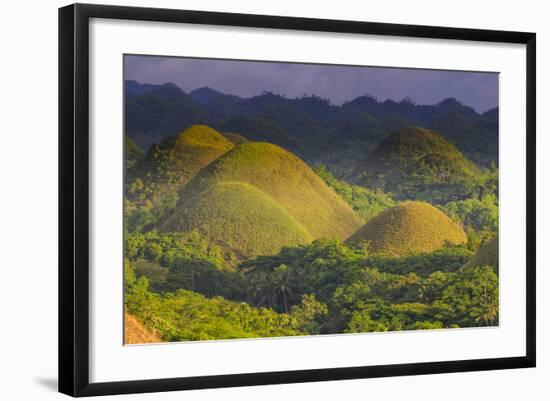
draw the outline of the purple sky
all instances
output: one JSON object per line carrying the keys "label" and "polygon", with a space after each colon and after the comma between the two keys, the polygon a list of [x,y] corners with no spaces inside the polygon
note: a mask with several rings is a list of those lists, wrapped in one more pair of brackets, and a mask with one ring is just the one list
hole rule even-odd
{"label": "purple sky", "polygon": [[396,101],[409,97],[418,104],[434,104],[446,98],[453,97],[478,111],[483,112],[498,105],[498,73],[486,73],[389,68],[339,66],[304,64],[218,60],[147,56],[125,56],[125,79],[144,83],[159,84],[171,82],[177,85],[186,92],[205,86],[224,93],[233,94],[243,97],[250,97],[268,91],[287,96],[291,98],[314,94],[328,99],[334,104],[339,104],[368,93],[381,100],[392,99]]}

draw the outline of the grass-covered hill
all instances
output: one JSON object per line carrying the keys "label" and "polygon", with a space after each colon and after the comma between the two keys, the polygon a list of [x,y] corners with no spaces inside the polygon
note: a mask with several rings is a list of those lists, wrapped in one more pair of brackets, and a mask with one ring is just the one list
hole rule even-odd
{"label": "grass-covered hill", "polygon": [[[149,211],[155,218],[160,219],[175,206],[178,200],[180,191],[191,178],[201,169],[233,148],[233,143],[220,133],[207,126],[201,125],[193,125],[177,135],[166,139],[158,145],[153,145],[144,157],[132,165],[127,172],[126,179],[126,193],[130,203],[126,209],[130,209],[134,206]],[[129,149],[134,149],[130,144]]]}
{"label": "grass-covered hill", "polygon": [[240,182],[220,182],[207,187],[192,198],[185,200],[182,207],[164,223],[163,229],[170,231],[191,231],[197,228],[203,237],[212,242],[234,251],[242,258],[265,254],[275,254],[284,246],[292,246],[310,243],[313,239],[309,233],[281,206],[269,196],[252,185]]}
{"label": "grass-covered hill", "polygon": [[[217,184],[231,182],[240,182],[254,187],[278,204],[302,227],[314,238],[323,237],[345,239],[359,228],[363,223],[363,219],[316,175],[304,162],[291,153],[273,144],[260,142],[247,142],[236,147],[200,171],[186,187],[183,197],[189,199]],[[179,224],[173,224],[181,219],[173,215],[161,229],[166,230],[179,229]],[[184,201],[175,213],[179,214],[184,213],[188,204]]]}
{"label": "grass-covered hill", "polygon": [[233,143],[222,134],[205,125],[193,125],[177,135],[166,139],[158,145],[152,147],[141,164],[137,167],[142,175],[150,177],[158,183],[170,183],[180,188],[201,169],[234,147]]}
{"label": "grass-covered hill", "polygon": [[421,127],[410,127],[401,129],[386,137],[359,167],[353,173],[351,179],[369,188],[377,188],[393,193],[402,198],[417,198],[419,193],[434,190],[445,190],[472,181],[481,170],[474,163],[465,158],[459,150],[438,133]]}
{"label": "grass-covered hill", "polygon": [[383,212],[371,220],[346,241],[351,244],[364,245],[373,253],[387,256],[400,257],[431,252],[441,248],[447,243],[454,244],[461,244],[467,241],[466,235],[462,229],[448,217],[436,208],[427,203],[407,201]]}
{"label": "grass-covered hill", "polygon": [[465,265],[465,267],[469,267],[482,266],[486,265],[494,267],[497,272],[499,267],[499,244],[498,235],[493,238],[482,245],[478,251]]}
{"label": "grass-covered hill", "polygon": [[124,329],[124,344],[129,344],[158,343],[163,341],[155,332],[146,328],[133,316],[125,312]]}

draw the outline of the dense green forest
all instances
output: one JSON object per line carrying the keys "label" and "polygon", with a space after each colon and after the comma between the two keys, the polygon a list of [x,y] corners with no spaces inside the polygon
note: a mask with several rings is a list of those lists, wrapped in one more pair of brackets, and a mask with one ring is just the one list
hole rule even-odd
{"label": "dense green forest", "polygon": [[361,249],[346,246],[337,240],[317,240],[308,245],[284,248],[276,255],[258,257],[241,263],[237,269],[226,267],[222,256],[198,237],[181,245],[174,243],[174,235],[155,235],[153,246],[148,245],[144,234],[128,235],[128,239],[134,246],[126,245],[135,258],[126,261],[126,306],[129,313],[135,316],[147,327],[154,328],[166,341],[295,335],[308,334],[358,332],[494,325],[498,323],[498,277],[493,267],[488,265],[463,267],[473,254],[465,247],[446,247],[434,253],[397,258],[376,257]]}
{"label": "dense green forest", "polygon": [[[495,129],[490,116],[478,115],[468,107],[447,102],[437,107],[468,115],[468,139],[460,138],[458,129],[444,133],[432,129],[441,123],[441,110],[434,106],[380,102],[368,97],[337,107],[317,97],[286,99],[269,94],[247,100],[203,88],[186,95],[174,85],[144,85],[126,82],[125,200],[124,267],[127,342],[181,341],[488,326],[499,324],[498,244],[498,160],[488,133]],[[473,142],[472,130],[480,124],[486,136]],[[345,130],[341,145],[332,147],[336,130]],[[400,109],[408,125],[390,122]]]}
{"label": "dense green forest", "polygon": [[466,157],[482,167],[488,167],[492,164],[498,165],[498,107],[482,114],[452,98],[446,99],[435,105],[418,105],[408,98],[398,102],[392,100],[380,101],[367,93],[340,106],[333,105],[327,100],[314,95],[305,95],[294,100],[268,91],[248,99],[222,93],[209,88],[201,88],[186,94],[174,84],[154,85],[143,85],[133,81],[125,81],[126,109],[125,124],[128,135],[144,150],[170,136],[176,135],[183,129],[194,124],[205,124],[221,132],[232,132],[241,134],[251,141],[265,141],[276,144],[294,153],[310,165],[324,163],[339,177],[354,170],[377,145],[389,134],[403,128],[419,126],[437,131],[458,148]]}

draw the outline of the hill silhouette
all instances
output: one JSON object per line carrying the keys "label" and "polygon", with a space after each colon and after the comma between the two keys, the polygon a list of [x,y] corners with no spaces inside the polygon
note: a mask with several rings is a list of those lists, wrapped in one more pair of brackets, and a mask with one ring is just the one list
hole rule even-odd
{"label": "hill silhouette", "polygon": [[220,182],[209,186],[191,199],[186,199],[178,211],[165,222],[163,229],[169,231],[190,231],[197,228],[204,237],[217,244],[237,252],[240,257],[245,257],[274,254],[280,251],[283,246],[292,246],[311,243],[313,237],[275,201],[263,192],[251,185],[239,182]]}
{"label": "hill silhouette", "polygon": [[142,84],[134,80],[125,80],[124,85],[125,96],[128,98],[137,96],[141,96],[150,92],[160,89],[163,85],[153,84]]}
{"label": "hill silhouette", "polygon": [[210,112],[217,114],[221,114],[227,112],[230,107],[242,100],[239,96],[224,94],[207,87],[203,87],[193,90],[189,94],[192,99]]}
{"label": "hill silhouette", "polygon": [[436,130],[453,143],[470,159],[485,167],[494,162],[498,165],[498,108],[482,114],[452,98],[446,99],[435,105],[418,105],[408,99],[380,101],[369,95],[361,96],[339,106],[333,105],[327,100],[314,95],[291,99],[268,92],[249,98],[243,98],[204,87],[187,93],[170,83],[162,85],[140,84],[134,81],[125,81],[126,104],[125,111],[127,132],[146,151],[152,143],[158,143],[168,136],[174,135],[191,124],[206,124],[220,131],[239,132],[250,140],[273,142],[297,154],[308,163],[324,163],[340,176],[356,167],[356,160],[372,151],[382,138],[399,129],[412,126],[421,126]]}
{"label": "hill silhouette", "polygon": [[498,235],[493,238],[482,245],[478,251],[465,265],[465,267],[469,267],[480,266],[488,265],[494,267],[497,272],[499,268],[499,244]]}
{"label": "hill silhouette", "polygon": [[238,146],[209,165],[198,173],[185,189],[185,197],[191,197],[213,185],[226,182],[240,182],[252,185],[274,200],[314,238],[324,237],[345,239],[361,226],[364,221],[301,160],[291,153],[273,144],[262,142],[248,142]]}
{"label": "hill silhouette", "polygon": [[373,253],[387,256],[400,257],[431,252],[443,247],[446,243],[457,244],[466,243],[467,237],[463,230],[441,211],[427,203],[407,201],[400,204],[381,213],[366,224],[348,239],[347,243],[358,245],[364,244]]}
{"label": "hill silhouette", "polygon": [[474,163],[465,158],[461,152],[438,133],[421,127],[409,127],[397,131],[385,138],[368,157],[353,173],[351,179],[369,188],[379,188],[385,191],[393,193],[402,198],[417,197],[413,195],[419,192],[452,187],[474,179],[479,169]]}
{"label": "hill silhouette", "polygon": [[208,112],[190,96],[172,83],[161,85],[150,85],[143,88],[137,88],[135,83],[132,87],[131,95],[125,97],[125,128],[135,142],[144,150],[148,150],[152,144],[159,143],[168,137],[175,135],[193,124],[205,123],[209,121]]}

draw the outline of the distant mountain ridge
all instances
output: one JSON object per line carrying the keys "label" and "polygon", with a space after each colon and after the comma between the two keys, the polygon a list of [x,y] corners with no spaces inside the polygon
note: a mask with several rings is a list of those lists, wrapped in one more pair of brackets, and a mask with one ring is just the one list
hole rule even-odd
{"label": "distant mountain ridge", "polygon": [[498,164],[498,107],[481,114],[452,98],[446,99],[434,105],[417,105],[408,99],[397,102],[392,100],[380,101],[371,96],[361,96],[340,106],[332,105],[328,100],[315,96],[307,96],[291,99],[268,92],[249,98],[226,94],[204,86],[187,94],[171,82],[161,85],[141,84],[135,81],[125,81],[126,105],[126,132],[142,149],[147,150],[151,144],[161,142],[165,137],[173,135],[194,124],[206,124],[220,131],[238,132],[251,140],[265,140],[289,149],[310,164],[321,163],[327,164],[338,175],[349,173],[362,160],[390,133],[403,127],[420,126],[436,130],[455,145],[470,159],[483,166]]}
{"label": "distant mountain ridge", "polygon": [[182,94],[184,93],[178,86],[174,84],[169,82],[162,84],[141,84],[136,81],[130,80],[125,80],[125,93],[126,97],[141,96],[153,92],[160,92],[164,91],[165,95],[170,92],[174,95]]}
{"label": "distant mountain ridge", "polygon": [[191,98],[211,112],[218,113],[224,110],[238,102],[243,99],[239,97],[234,95],[227,95],[207,87],[204,87],[193,90],[190,93]]}

